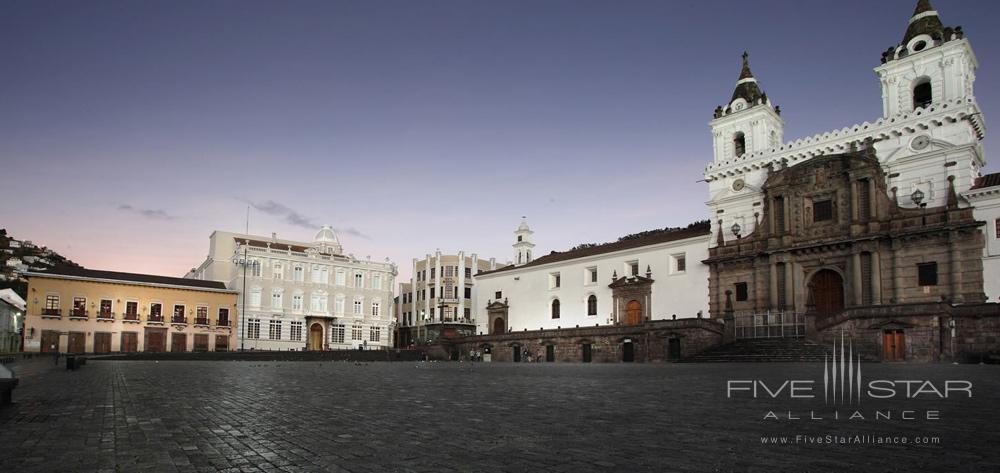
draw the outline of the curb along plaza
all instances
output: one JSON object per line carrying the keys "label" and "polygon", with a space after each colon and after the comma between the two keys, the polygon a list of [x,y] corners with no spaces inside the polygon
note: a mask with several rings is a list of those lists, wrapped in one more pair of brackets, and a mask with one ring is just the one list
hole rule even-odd
{"label": "curb along plaza", "polygon": [[61,1],[7,5],[10,106],[0,117],[10,135],[0,150],[11,178],[0,243],[0,471],[866,471],[1000,471],[995,394],[1000,384],[1000,173],[989,159],[1000,36],[986,19],[1000,15],[1000,7],[987,2],[888,0],[883,4],[687,5],[638,1],[622,3],[283,4],[274,2],[77,5]]}

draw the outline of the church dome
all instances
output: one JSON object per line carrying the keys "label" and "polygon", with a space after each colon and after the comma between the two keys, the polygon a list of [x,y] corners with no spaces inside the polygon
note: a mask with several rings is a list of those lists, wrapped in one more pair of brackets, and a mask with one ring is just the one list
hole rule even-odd
{"label": "church dome", "polygon": [[313,240],[317,243],[335,244],[339,245],[339,240],[336,234],[331,226],[323,225]]}
{"label": "church dome", "polygon": [[526,221],[527,220],[523,218],[517,230],[518,231],[530,231],[529,227]]}

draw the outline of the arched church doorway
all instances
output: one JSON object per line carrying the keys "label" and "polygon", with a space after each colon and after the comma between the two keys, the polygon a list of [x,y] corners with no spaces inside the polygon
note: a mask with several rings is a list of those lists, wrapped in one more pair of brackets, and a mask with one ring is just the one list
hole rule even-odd
{"label": "arched church doorway", "polygon": [[625,325],[631,326],[642,324],[642,304],[636,300],[632,300],[626,304],[626,314]]}
{"label": "arched church doorway", "polygon": [[820,315],[829,315],[837,313],[844,309],[844,286],[842,277],[835,271],[828,269],[824,269],[819,271],[812,277],[810,285],[815,306],[816,313]]}
{"label": "arched church doorway", "polygon": [[308,349],[312,351],[319,351],[323,349],[323,327],[318,323],[314,323],[309,327],[308,344]]}
{"label": "arched church doorway", "polygon": [[502,317],[498,317],[494,320],[492,334],[502,334],[506,332],[505,322]]}

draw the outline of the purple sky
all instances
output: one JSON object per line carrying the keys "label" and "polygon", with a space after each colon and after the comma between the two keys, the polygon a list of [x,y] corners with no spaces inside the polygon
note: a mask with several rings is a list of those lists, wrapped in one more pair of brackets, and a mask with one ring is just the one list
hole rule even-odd
{"label": "purple sky", "polygon": [[[211,230],[243,230],[247,202],[255,203],[250,231],[308,241],[319,223],[339,227],[346,253],[399,262],[402,277],[409,278],[410,259],[438,249],[511,259],[512,232],[525,214],[535,231],[538,255],[586,242],[605,242],[629,233],[705,219],[706,185],[697,182],[712,153],[708,123],[716,106],[728,100],[739,73],[741,52],[749,50],[752,69],[768,96],[782,108],[789,140],[877,118],[881,113],[880,91],[873,71],[883,50],[900,42],[916,0],[781,2],[553,1],[403,1],[309,2],[191,1],[53,2],[33,0],[0,2],[0,159],[3,183],[0,223],[15,236],[46,245],[88,267],[179,276],[204,259]],[[987,119],[999,116],[997,91],[1000,37],[998,1],[934,0],[945,25],[962,25],[979,58],[977,97]],[[988,154],[998,147],[992,136],[984,143]]]}

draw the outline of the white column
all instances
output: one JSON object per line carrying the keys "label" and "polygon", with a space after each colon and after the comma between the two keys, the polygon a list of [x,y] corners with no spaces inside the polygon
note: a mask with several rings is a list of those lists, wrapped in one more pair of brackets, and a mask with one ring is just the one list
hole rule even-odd
{"label": "white column", "polygon": [[464,251],[458,251],[458,257],[459,261],[458,266],[458,286],[457,288],[458,294],[454,294],[458,300],[458,312],[457,316],[464,317],[465,299],[464,300],[465,278],[465,260]]}

